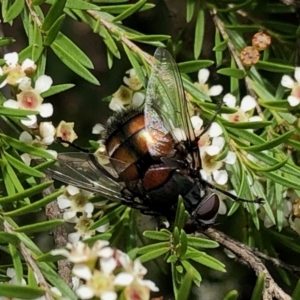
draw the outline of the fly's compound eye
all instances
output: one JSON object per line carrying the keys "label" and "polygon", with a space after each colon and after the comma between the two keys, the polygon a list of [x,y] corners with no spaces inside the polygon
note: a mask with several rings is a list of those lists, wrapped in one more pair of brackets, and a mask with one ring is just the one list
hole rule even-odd
{"label": "fly's compound eye", "polygon": [[209,225],[214,224],[215,220],[217,216],[220,204],[220,201],[218,195],[214,194],[210,194],[202,200],[194,212],[194,217],[196,220],[198,222],[205,225]]}

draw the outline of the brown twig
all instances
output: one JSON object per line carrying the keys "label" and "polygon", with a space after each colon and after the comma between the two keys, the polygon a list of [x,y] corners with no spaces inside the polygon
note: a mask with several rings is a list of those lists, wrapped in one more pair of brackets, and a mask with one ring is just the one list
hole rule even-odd
{"label": "brown twig", "polygon": [[234,253],[239,261],[243,264],[246,265],[254,270],[257,276],[262,273],[264,274],[265,278],[265,282],[263,294],[263,300],[272,300],[274,296],[277,300],[291,300],[292,298],[288,295],[279,287],[270,274],[266,267],[261,260],[255,253],[251,248],[241,243],[230,238],[223,233],[213,228],[209,228],[204,231],[205,235],[216,241]]}
{"label": "brown twig", "polygon": [[39,28],[43,27],[42,26],[42,23],[39,16],[38,15],[35,11],[32,5],[32,1],[30,0],[26,0],[26,3],[29,10],[31,16]]}
{"label": "brown twig", "polygon": [[[50,290],[50,288],[36,263],[32,257],[30,252],[24,244],[25,243],[20,242],[19,245],[20,252],[21,252],[26,262],[31,268],[34,272],[37,277],[39,283],[41,287],[45,289],[46,292],[45,295],[46,300],[53,300],[52,296],[46,291]],[[14,234],[14,231],[11,225],[6,221],[4,221],[3,224],[4,229],[6,232]]]}
{"label": "brown twig", "polygon": [[[65,282],[72,288],[72,266],[71,262],[66,259],[58,260],[58,273]],[[55,250],[60,248],[65,247],[68,242],[68,235],[64,224],[57,227],[53,230],[53,237],[55,246]],[[45,212],[49,220],[62,219],[62,215],[60,210],[57,204],[57,201],[53,201],[46,205]],[[46,196],[50,195],[54,193],[54,189],[53,185],[52,185],[43,191],[43,195]],[[44,180],[48,180],[47,176]]]}

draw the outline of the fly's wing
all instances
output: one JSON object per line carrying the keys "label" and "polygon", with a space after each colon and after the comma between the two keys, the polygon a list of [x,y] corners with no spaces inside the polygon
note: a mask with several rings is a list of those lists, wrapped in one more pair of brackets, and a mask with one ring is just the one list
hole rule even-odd
{"label": "fly's wing", "polygon": [[147,88],[145,106],[145,127],[151,138],[154,131],[155,135],[154,141],[148,145],[150,154],[154,156],[166,156],[164,150],[169,148],[167,144],[171,142],[168,138],[168,134],[172,135],[174,141],[178,143],[182,142],[185,146],[188,152],[192,155],[194,167],[196,168],[200,166],[200,156],[198,147],[194,147],[195,140],[195,136],[187,106],[182,82],[179,70],[174,60],[169,52],[162,48],[158,48],[155,52],[154,56],[156,61],[152,69]]}
{"label": "fly's wing", "polygon": [[98,193],[108,198],[108,199],[120,201],[121,197],[121,191],[123,187],[122,183],[115,181],[112,175],[98,163],[98,160],[94,154],[79,152],[72,152],[68,153],[62,153],[58,155],[57,163],[46,170],[46,173],[56,180],[96,193]]}

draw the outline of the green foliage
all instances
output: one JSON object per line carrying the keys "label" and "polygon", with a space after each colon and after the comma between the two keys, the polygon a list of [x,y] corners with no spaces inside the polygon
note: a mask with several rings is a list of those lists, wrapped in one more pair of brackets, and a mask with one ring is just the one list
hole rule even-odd
{"label": "green foliage", "polygon": [[[9,257],[0,267],[3,278],[8,266],[15,269],[17,282],[27,279],[27,285],[1,284],[0,297],[35,299],[50,292],[45,283],[58,287],[64,298],[72,299],[78,298],[58,274],[53,263],[59,259],[41,251],[33,241],[37,234],[47,234],[64,226],[65,222],[61,216],[47,221],[30,218],[41,214],[59,197],[67,193],[63,190],[55,190],[44,173],[54,162],[54,157],[47,149],[52,142],[48,142],[39,126],[26,126],[26,122],[36,118],[41,125],[43,97],[54,104],[54,96],[72,89],[77,94],[77,84],[60,82],[60,76],[54,79],[55,84],[28,98],[22,98],[24,89],[29,93],[37,92],[39,79],[52,67],[59,75],[62,65],[88,83],[100,86],[98,75],[94,69],[94,60],[83,49],[83,43],[92,43],[80,32],[82,41],[73,39],[71,31],[90,28],[102,43],[101,50],[107,57],[100,60],[112,72],[121,65],[131,64],[140,85],[138,89],[129,88],[130,92],[145,94],[150,73],[155,64],[150,47],[166,47],[175,58],[181,60],[178,65],[191,111],[202,118],[205,126],[213,121],[219,124],[225,144],[219,152],[206,160],[207,146],[216,146],[213,135],[202,145],[201,135],[199,143],[203,161],[202,170],[211,162],[221,165],[228,177],[225,184],[218,183],[212,170],[207,180],[215,180],[214,184],[221,190],[235,190],[237,197],[250,200],[262,198],[266,201],[262,204],[224,201],[227,207],[227,217],[220,226],[244,243],[274,257],[281,257],[282,248],[295,254],[294,263],[299,259],[300,249],[298,244],[299,224],[300,169],[299,164],[300,138],[299,105],[292,105],[291,96],[299,100],[299,77],[298,70],[299,51],[298,47],[299,27],[296,23],[296,13],[299,7],[287,5],[282,1],[201,1],[191,0],[183,1],[180,8],[174,8],[184,22],[178,25],[176,20],[160,20],[156,30],[143,28],[143,21],[155,15],[157,7],[146,0],[49,0],[17,1],[1,0],[2,22],[11,27],[9,37],[1,27],[0,46],[5,53],[19,48],[18,62],[9,63],[6,56],[0,58],[1,71],[0,84],[9,88],[1,90],[0,103],[1,132],[0,139],[1,194],[0,199],[0,251]],[[121,248],[142,262],[153,261],[172,278],[174,299],[189,299],[193,284],[199,285],[211,270],[224,273],[226,268],[221,258],[216,259],[212,250],[219,247],[218,243],[203,236],[187,234],[187,224],[192,223],[198,231],[206,232],[190,209],[184,206],[184,201],[180,197],[169,229],[139,231],[140,214],[131,208],[105,198],[114,187],[114,183],[106,182],[108,186],[103,195],[87,199],[94,208],[91,219],[84,219],[87,233],[85,240],[90,246],[98,240],[109,240],[114,247]],[[264,50],[260,50],[260,60],[254,65],[243,63],[240,54],[245,47],[252,45],[252,34],[263,32],[271,37],[271,44]],[[292,298],[299,299],[299,284],[292,280],[283,268],[276,267],[280,283],[295,285]],[[259,299],[266,290],[266,277],[259,275],[250,299]],[[212,77],[196,83],[198,70],[210,67]],[[175,102],[179,100],[167,88],[166,78],[160,78],[160,85]],[[246,94],[254,98],[256,106],[244,111]],[[240,291],[233,290],[222,295],[223,299],[237,299]],[[291,88],[282,85],[282,75],[290,75],[293,79]],[[23,71],[22,62],[30,58],[37,65]],[[20,88],[20,82],[26,76],[31,79],[30,89]],[[224,96],[230,92],[236,99],[235,105],[228,105]],[[212,85],[223,85],[223,93],[213,94]],[[64,110],[65,118],[81,122],[81,114],[69,116]],[[226,160],[231,152],[236,154],[236,162],[230,165]],[[25,141],[19,136],[25,129],[32,139]],[[18,109],[6,104],[9,99],[17,100]],[[34,274],[38,269],[44,282],[36,282]],[[171,9],[172,2],[165,1],[164,9]],[[108,226],[105,233],[97,233],[98,228]],[[76,211],[81,217],[86,217],[86,210]],[[92,148],[96,150],[100,143],[91,141]],[[112,86],[123,79],[113,77]],[[118,96],[105,95],[110,101]],[[59,137],[58,125],[53,136]],[[134,27],[135,21],[139,24],[139,32]],[[170,114],[169,123],[175,123]],[[198,209],[197,204],[193,203],[193,209]],[[160,266],[162,259],[167,266]],[[252,121],[251,116],[260,117]],[[21,23],[24,31],[18,29]],[[34,264],[29,258],[36,258]],[[220,107],[219,102],[227,103]],[[37,104],[31,99],[38,99]]]}

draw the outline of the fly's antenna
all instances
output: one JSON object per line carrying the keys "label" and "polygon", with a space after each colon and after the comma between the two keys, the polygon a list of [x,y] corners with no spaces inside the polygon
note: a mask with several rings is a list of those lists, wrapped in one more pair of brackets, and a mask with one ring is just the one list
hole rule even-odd
{"label": "fly's antenna", "polygon": [[259,198],[252,200],[248,199],[244,199],[236,196],[228,192],[218,188],[208,182],[205,183],[209,186],[209,187],[218,191],[227,196],[233,200],[238,202],[255,203],[260,204],[260,205],[265,203],[265,200],[263,198]]}
{"label": "fly's antenna", "polygon": [[91,152],[87,149],[81,147],[77,145],[76,144],[69,141],[64,140],[60,137],[57,137],[56,140],[56,142],[60,144],[64,143],[67,144],[77,150],[81,152],[88,153],[89,153]]}

